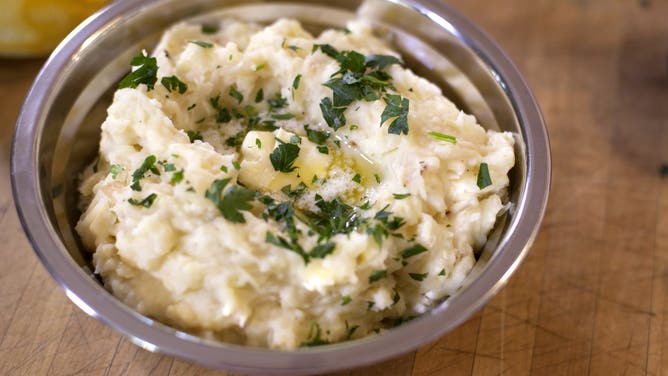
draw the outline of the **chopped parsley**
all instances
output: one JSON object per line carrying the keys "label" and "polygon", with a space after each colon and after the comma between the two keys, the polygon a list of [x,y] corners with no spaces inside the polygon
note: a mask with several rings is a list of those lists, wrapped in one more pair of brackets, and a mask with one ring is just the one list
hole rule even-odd
{"label": "chopped parsley", "polygon": [[259,150],[260,148],[261,150],[262,145],[261,140],[258,138],[256,138],[255,143]]}
{"label": "chopped parsley", "polygon": [[376,182],[380,184],[381,182],[381,178],[379,174],[375,173],[374,176],[374,177],[376,181]]}
{"label": "chopped parsley", "polygon": [[422,273],[424,274],[416,273],[409,273],[409,275],[413,280],[421,282],[422,281],[428,276],[428,273]]}
{"label": "chopped parsley", "polygon": [[483,189],[487,187],[488,186],[492,185],[492,181],[490,175],[489,176],[489,171],[487,163],[481,163],[479,169],[479,170],[477,178],[477,185],[479,189]]}
{"label": "chopped parsley", "polygon": [[420,244],[415,244],[415,245],[402,251],[401,256],[402,258],[406,259],[425,252],[427,251],[427,248],[426,248]]}
{"label": "chopped parsley", "polygon": [[204,34],[214,34],[218,32],[219,30],[219,26],[215,24],[202,24],[201,27],[201,32]]}
{"label": "chopped parsley", "polygon": [[293,89],[297,90],[299,87],[302,76],[301,74],[298,74],[293,81],[292,88],[293,86]]}
{"label": "chopped parsley", "polygon": [[323,98],[320,103],[321,112],[326,123],[335,130],[346,124],[345,111],[355,100],[373,101],[384,98],[387,105],[382,118],[381,126],[389,120],[389,127],[388,132],[394,134],[408,134],[407,116],[409,105],[408,99],[403,98],[399,95],[385,95],[388,89],[396,90],[390,81],[392,76],[382,70],[393,64],[403,64],[398,58],[388,55],[373,55],[365,56],[355,51],[346,51],[340,52],[330,45],[326,44],[314,44],[313,52],[319,50],[336,60],[341,68],[323,85],[333,90],[332,98]]}
{"label": "chopped parsley", "polygon": [[295,115],[287,113],[288,114],[271,114],[271,118],[275,120],[287,120],[295,118]]}
{"label": "chopped parsley", "polygon": [[446,274],[445,269],[442,269],[438,274],[438,276],[445,276]]}
{"label": "chopped parsley", "polygon": [[236,171],[240,170],[240,162],[235,160],[235,161],[232,162],[233,167],[234,167]]}
{"label": "chopped parsley", "polygon": [[428,135],[437,140],[442,141],[448,142],[454,144],[458,143],[456,137],[449,135],[437,132],[429,132]]}
{"label": "chopped parsley", "polygon": [[270,111],[273,111],[277,109],[283,108],[287,106],[287,100],[280,95],[280,93],[277,93],[274,98],[268,100],[269,108]]}
{"label": "chopped parsley", "polygon": [[325,154],[329,154],[329,150],[327,146],[324,146],[320,145],[316,147],[318,148],[317,149],[320,153]]}
{"label": "chopped parsley", "polygon": [[352,298],[348,295],[346,295],[342,297],[342,300],[341,305],[344,306],[348,304],[352,301]]}
{"label": "chopped parsley", "polygon": [[403,98],[399,95],[389,94],[384,99],[387,105],[381,116],[381,126],[386,123],[388,124],[388,133],[393,134],[408,134],[409,129],[408,124],[409,101],[407,98]]}
{"label": "chopped parsley", "polygon": [[289,173],[297,169],[293,165],[299,154],[300,148],[296,145],[292,143],[286,143],[278,139],[276,140],[281,144],[276,148],[274,149],[270,155],[270,160],[274,169],[280,172]]}
{"label": "chopped parsley", "polygon": [[228,167],[224,165],[223,164],[220,168],[220,170],[226,173],[228,172]]}
{"label": "chopped parsley", "polygon": [[116,164],[114,164],[110,166],[110,173],[112,177],[112,179],[116,179],[117,176],[123,169],[120,165]]}
{"label": "chopped parsley", "polygon": [[397,194],[396,193],[392,195],[397,200],[402,200],[411,196],[411,193]]}
{"label": "chopped parsley", "polygon": [[238,91],[234,88],[232,86],[229,91],[229,95],[236,99],[239,104],[243,101],[244,97],[243,94]]}
{"label": "chopped parsley", "polygon": [[324,119],[328,125],[336,131],[337,130],[345,125],[346,119],[344,114],[345,108],[338,107],[334,107],[332,100],[328,97],[326,97],[321,100],[320,104],[320,108]]}
{"label": "chopped parsley", "polygon": [[260,88],[255,97],[254,101],[255,103],[259,103],[263,101],[264,97],[264,93],[262,88]]}
{"label": "chopped parsley", "polygon": [[156,58],[147,56],[144,51],[132,58],[130,65],[137,68],[135,69],[121,80],[119,84],[119,89],[126,88],[136,88],[141,84],[145,84],[148,91],[153,90],[157,79],[157,75],[158,67]]}
{"label": "chopped parsley", "polygon": [[196,41],[193,40],[189,41],[189,42],[197,45],[203,48],[212,48],[214,44],[206,42],[202,41]]}
{"label": "chopped parsley", "polygon": [[308,125],[304,125],[304,128],[306,132],[308,140],[318,145],[322,145],[326,143],[326,141],[331,137],[330,133],[316,130],[313,130],[308,127]]}
{"label": "chopped parsley", "polygon": [[171,172],[176,170],[176,168],[174,164],[172,163],[160,163],[163,164],[164,170],[166,172]]}
{"label": "chopped parsley", "polygon": [[320,327],[318,323],[314,321],[311,325],[308,336],[309,340],[300,344],[301,347],[310,347],[326,345],[330,343],[330,342],[326,340],[321,338],[321,331]]}
{"label": "chopped parsley", "polygon": [[[180,94],[184,94],[187,90],[187,84],[186,84],[180,80],[175,76],[168,77],[162,77],[161,84],[170,92],[177,92]],[[195,105],[193,105],[187,109],[190,110]]]}
{"label": "chopped parsley", "polygon": [[361,180],[362,178],[360,174],[358,172],[352,179],[352,181],[356,183],[361,184]]}
{"label": "chopped parsley", "polygon": [[193,143],[197,140],[203,140],[203,138],[200,132],[199,131],[187,130],[186,132],[191,143]]}
{"label": "chopped parsley", "polygon": [[153,193],[141,200],[138,200],[131,198],[127,201],[132,205],[137,206],[142,206],[145,208],[150,208],[154,202],[157,197],[157,194]]}
{"label": "chopped parsley", "polygon": [[249,211],[253,206],[249,203],[255,199],[255,193],[247,189],[237,185],[233,185],[224,193],[224,189],[230,181],[230,178],[220,180],[217,179],[212,182],[211,187],[205,192],[205,197],[211,200],[216,206],[225,219],[234,223],[245,223],[245,219],[240,211]]}
{"label": "chopped parsley", "polygon": [[387,270],[375,270],[370,274],[369,279],[369,283],[371,283],[375,282],[379,280],[387,277]]}
{"label": "chopped parsley", "polygon": [[196,103],[193,103],[193,104],[188,107],[187,106],[187,111],[189,111],[195,108],[196,107]]}
{"label": "chopped parsley", "polygon": [[320,244],[315,246],[309,253],[310,257],[315,258],[323,258],[334,251],[336,244],[333,242],[327,242],[329,243]]}
{"label": "chopped parsley", "polygon": [[180,183],[183,180],[184,176],[184,171],[182,168],[180,171],[174,172],[171,178],[169,183],[173,185]]}
{"label": "chopped parsley", "polygon": [[394,294],[393,297],[393,305],[397,304],[400,300],[400,295],[396,289],[393,289]]}
{"label": "chopped parsley", "polygon": [[245,135],[245,131],[241,131],[230,137],[225,140],[225,145],[233,147],[240,146],[243,142]]}
{"label": "chopped parsley", "polygon": [[156,161],[156,157],[153,155],[149,155],[151,156],[146,157],[142,164],[138,169],[133,172],[132,176],[132,180],[131,189],[135,191],[141,191],[140,179],[142,179],[147,172],[150,171],[156,175],[161,175],[158,169],[155,165]]}

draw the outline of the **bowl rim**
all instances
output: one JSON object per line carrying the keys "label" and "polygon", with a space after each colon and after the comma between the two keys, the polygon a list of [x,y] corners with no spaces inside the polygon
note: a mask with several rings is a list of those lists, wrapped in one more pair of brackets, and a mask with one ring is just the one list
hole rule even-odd
{"label": "bowl rim", "polygon": [[49,221],[41,191],[37,158],[45,109],[51,105],[50,89],[59,81],[60,73],[85,40],[115,18],[159,1],[138,2],[131,0],[118,0],[81,23],[57,48],[43,66],[27,95],[18,119],[12,144],[10,172],[13,196],[20,221],[33,249],[51,275],[65,291],[66,295],[81,309],[129,338],[142,348],[184,358],[206,366],[242,372],[289,373],[327,372],[370,364],[413,350],[455,328],[477,311],[502,288],[526,255],[537,234],[547,206],[551,176],[551,160],[547,130],[537,102],[515,65],[491,38],[449,5],[433,0],[389,0],[407,5],[449,31],[480,58],[493,73],[513,107],[523,135],[526,157],[526,173],[525,188],[514,210],[521,220],[513,221],[504,244],[476,279],[463,291],[423,316],[381,335],[323,347],[283,351],[246,347],[209,341],[183,333],[140,315],[121,303],[96,283],[91,283],[91,277],[69,257],[53,226]]}

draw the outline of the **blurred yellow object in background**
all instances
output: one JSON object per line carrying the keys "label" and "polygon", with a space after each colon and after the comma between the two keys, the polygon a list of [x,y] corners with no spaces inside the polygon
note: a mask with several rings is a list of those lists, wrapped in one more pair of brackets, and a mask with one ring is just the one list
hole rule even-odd
{"label": "blurred yellow object in background", "polygon": [[0,55],[9,56],[41,56],[48,55],[57,45],[73,28],[87,17],[106,4],[110,0],[4,0],[2,9],[0,11]]}

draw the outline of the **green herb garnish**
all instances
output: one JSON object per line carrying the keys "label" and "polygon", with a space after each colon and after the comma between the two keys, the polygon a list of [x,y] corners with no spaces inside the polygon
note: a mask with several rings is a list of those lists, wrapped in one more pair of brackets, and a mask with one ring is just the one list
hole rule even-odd
{"label": "green herb garnish", "polygon": [[264,95],[262,87],[257,93],[254,100],[255,103],[259,103],[264,99]]}
{"label": "green herb garnish", "polygon": [[227,191],[223,193],[226,186],[230,181],[230,178],[219,180],[214,180],[210,188],[205,192],[205,197],[211,200],[217,207],[224,218],[234,223],[246,223],[241,211],[249,211],[253,206],[249,203],[255,199],[255,193],[245,188],[233,184]]}
{"label": "green herb garnish", "polygon": [[[187,85],[175,76],[168,77],[162,77],[161,83],[170,93],[174,91],[180,94],[184,94],[187,90]],[[187,109],[190,110],[195,105],[193,105]]]}
{"label": "green herb garnish", "polygon": [[362,179],[360,174],[358,172],[352,179],[352,181],[357,183],[360,184],[361,184],[361,179]]}
{"label": "green herb garnish", "polygon": [[202,41],[196,41],[193,40],[189,41],[189,42],[197,45],[203,48],[212,48],[214,44],[206,42]]}
{"label": "green herb garnish", "polygon": [[326,142],[329,138],[331,136],[330,133],[316,130],[313,130],[308,127],[308,125],[304,125],[304,128],[306,132],[308,140],[318,145],[322,145],[326,143]]}
{"label": "green herb garnish", "polygon": [[300,344],[301,347],[311,347],[325,345],[329,344],[330,342],[321,338],[321,330],[319,324],[316,322],[312,322],[308,337],[309,337],[309,341]]}
{"label": "green herb garnish", "polygon": [[156,58],[148,56],[143,52],[132,58],[130,65],[137,68],[122,79],[119,84],[119,89],[126,88],[135,88],[142,84],[146,85],[148,91],[153,90],[157,79],[157,75],[158,67]]}
{"label": "green herb garnish", "polygon": [[132,180],[131,189],[135,191],[141,191],[140,181],[149,170],[156,175],[160,175],[160,173],[156,166],[155,167],[156,157],[153,155],[149,155],[151,156],[146,157],[142,164],[138,169],[133,172],[132,176]]}
{"label": "green herb garnish", "polygon": [[419,281],[423,281],[428,275],[428,273],[418,274],[420,273],[409,273],[409,276],[414,280]]}
{"label": "green herb garnish", "polygon": [[388,133],[393,134],[408,134],[409,129],[408,124],[409,101],[407,98],[403,98],[399,95],[387,95],[384,99],[387,105],[381,116],[381,125],[388,123]]}
{"label": "green herb garnish", "polygon": [[232,86],[229,91],[229,95],[236,99],[239,104],[243,101],[243,94],[238,91],[234,88]]}
{"label": "green herb garnish", "polygon": [[189,139],[191,143],[193,143],[197,140],[203,140],[203,138],[200,132],[199,131],[187,130],[186,132]]}
{"label": "green herb garnish", "polygon": [[286,173],[290,173],[296,169],[293,165],[299,154],[300,149],[297,145],[290,143],[284,143],[283,141],[276,139],[279,141],[280,145],[271,152],[270,156],[270,160],[275,170]]}
{"label": "green herb garnish", "polygon": [[444,134],[437,132],[429,132],[428,135],[437,140],[442,141],[448,142],[454,144],[458,143],[456,137],[450,135]]}
{"label": "green herb garnish", "polygon": [[112,179],[116,179],[117,176],[123,169],[120,165],[116,164],[114,164],[110,166],[110,173],[112,177]]}
{"label": "green herb garnish", "polygon": [[169,183],[173,185],[180,183],[183,180],[184,176],[184,171],[183,169],[181,170],[173,173]]}
{"label": "green herb garnish", "polygon": [[298,74],[293,81],[292,87],[296,90],[299,88],[301,77],[302,79],[302,75],[300,74]]}
{"label": "green herb garnish", "polygon": [[397,194],[396,193],[392,195],[397,200],[402,200],[411,196],[411,193]]}
{"label": "green herb garnish", "polygon": [[146,208],[150,208],[154,202],[157,197],[157,194],[153,193],[141,200],[138,200],[131,198],[127,201],[132,205],[137,206],[142,206]]}
{"label": "green herb garnish", "polygon": [[492,185],[492,181],[490,176],[488,167],[487,163],[481,163],[479,169],[479,170],[477,178],[477,185],[479,189],[483,189],[487,187],[488,186]]}
{"label": "green herb garnish", "polygon": [[219,26],[215,24],[202,24],[201,27],[201,32],[205,34],[214,34],[218,32],[219,30]]}
{"label": "green herb garnish", "polygon": [[401,257],[405,259],[408,258],[412,257],[419,254],[423,253],[427,251],[427,248],[426,248],[420,244],[415,244],[415,245],[411,247],[406,249],[401,253]]}
{"label": "green herb garnish", "polygon": [[341,305],[344,306],[348,304],[352,301],[352,298],[348,295],[346,295],[342,297],[342,300]]}
{"label": "green herb garnish", "polygon": [[374,270],[369,277],[369,283],[371,283],[375,282],[379,280],[387,277],[387,270]]}

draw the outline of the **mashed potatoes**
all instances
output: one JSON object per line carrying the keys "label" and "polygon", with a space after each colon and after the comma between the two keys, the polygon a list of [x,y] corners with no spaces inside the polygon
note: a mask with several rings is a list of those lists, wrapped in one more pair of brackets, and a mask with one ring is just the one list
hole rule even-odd
{"label": "mashed potatoes", "polygon": [[85,210],[76,228],[86,246],[94,251],[94,267],[112,293],[139,312],[183,330],[219,340],[255,346],[285,349],[342,341],[377,333],[421,314],[456,290],[475,262],[473,250],[483,245],[505,203],[509,171],[514,164],[512,135],[485,130],[443,96],[439,88],[404,68],[398,56],[363,23],[351,23],[347,30],[331,30],[314,39],[294,20],[281,20],[266,28],[227,20],[218,26],[178,24],[166,32],[152,57],[141,54],[132,60],[133,72],[122,81],[103,124],[99,158],[85,173],[80,189]]}

